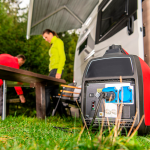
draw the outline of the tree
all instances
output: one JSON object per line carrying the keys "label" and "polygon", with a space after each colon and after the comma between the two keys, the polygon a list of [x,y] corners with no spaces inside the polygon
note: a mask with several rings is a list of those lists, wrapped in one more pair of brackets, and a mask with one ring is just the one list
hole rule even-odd
{"label": "tree", "polygon": [[[11,1],[5,1],[0,5],[2,5],[1,10],[2,12],[0,18],[0,53],[7,53],[12,55],[15,56],[21,53],[25,55],[27,59],[27,60],[23,68],[24,69],[35,72],[43,74],[48,74],[48,63],[49,59],[47,54],[49,45],[43,40],[42,36],[34,36],[29,40],[26,39],[27,12],[26,14],[22,14],[22,16],[18,15],[20,9],[19,5],[18,5],[20,1],[19,0],[15,1],[9,0]],[[13,4],[15,7],[14,9],[12,6]],[[12,3],[11,5],[9,4]]]}
{"label": "tree", "polygon": [[[27,60],[23,67],[23,69],[24,69],[38,73],[48,75],[49,69],[48,71],[49,61],[48,51],[50,47],[48,43],[44,41],[41,35],[37,36],[32,36],[28,41],[26,38],[27,13],[21,14],[23,15],[18,15],[20,10],[19,3],[21,3],[21,0],[3,0],[2,6],[0,11],[2,12],[0,18],[0,53],[6,53],[10,54],[14,56],[18,55],[20,53],[24,54],[26,56]],[[78,37],[76,33],[74,31],[71,35],[67,32],[63,32],[65,33],[59,33],[59,36],[64,42],[66,56],[66,60],[63,78],[68,82],[72,82],[73,80],[73,71],[74,57],[76,45]]]}
{"label": "tree", "polygon": [[[20,68],[23,69],[42,74],[48,75],[49,73],[49,57],[48,52],[50,47],[49,43],[44,40],[42,36],[42,35],[33,36],[28,40],[26,39],[27,13],[19,14],[20,9],[19,4],[22,1],[18,0],[0,0],[0,54],[5,53],[11,54],[11,55],[15,56],[19,54],[23,54],[26,56],[26,60],[25,64]],[[59,33],[59,37],[63,40],[65,48],[66,57],[66,61],[64,69],[63,78],[69,83],[73,81],[73,71],[74,57],[76,45],[78,37],[76,33],[74,31],[71,35],[67,32],[62,32],[64,33]],[[27,102],[27,103],[23,106],[27,108],[34,107],[35,109],[35,97],[34,90],[29,88],[26,88],[22,90],[24,91]],[[12,89],[7,91],[11,94],[7,94],[12,97],[13,96],[15,92],[13,88]]]}

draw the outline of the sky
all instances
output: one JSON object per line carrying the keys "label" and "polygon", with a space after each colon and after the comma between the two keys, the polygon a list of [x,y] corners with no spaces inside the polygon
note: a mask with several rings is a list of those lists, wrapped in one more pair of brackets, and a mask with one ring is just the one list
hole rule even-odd
{"label": "sky", "polygon": [[[22,3],[20,4],[20,8],[25,8],[29,7],[30,0],[22,0]],[[26,13],[27,9],[23,10],[21,10],[19,11],[19,15],[22,15],[22,13]]]}
{"label": "sky", "polygon": [[20,5],[21,8],[23,8],[27,6],[29,6],[29,4],[30,0],[22,0],[22,3]]}

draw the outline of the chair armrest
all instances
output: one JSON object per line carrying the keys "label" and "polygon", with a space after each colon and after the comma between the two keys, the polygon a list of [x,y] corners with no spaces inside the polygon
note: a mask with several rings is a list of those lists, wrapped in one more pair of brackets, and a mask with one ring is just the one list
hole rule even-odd
{"label": "chair armrest", "polygon": [[66,93],[79,94],[80,94],[80,93],[69,91],[64,90],[60,90],[60,92]]}
{"label": "chair armrest", "polygon": [[73,86],[65,85],[60,85],[63,87],[72,88],[77,89],[81,89],[81,88]]}

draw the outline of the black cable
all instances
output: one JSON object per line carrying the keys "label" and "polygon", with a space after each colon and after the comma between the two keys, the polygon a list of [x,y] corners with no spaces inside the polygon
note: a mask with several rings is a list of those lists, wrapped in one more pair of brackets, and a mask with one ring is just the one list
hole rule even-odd
{"label": "black cable", "polygon": [[94,123],[98,110],[102,99],[104,98],[105,94],[103,91],[101,94],[100,92],[100,95],[98,103],[96,107],[96,109],[92,120],[91,123],[90,127],[92,127]]}
{"label": "black cable", "polygon": [[68,131],[69,129],[70,128],[66,128],[53,126],[53,128],[55,128],[61,130],[65,132],[69,132],[72,133],[72,131]]}
{"label": "black cable", "polygon": [[[102,99],[104,98],[105,94],[103,91],[101,94],[100,92],[100,97],[98,98],[99,100],[97,105],[96,108],[93,118],[91,122],[90,128],[91,127],[92,127],[94,123],[98,110]],[[65,132],[69,132],[72,133],[72,131],[68,131],[69,129],[70,128],[66,128],[53,126],[53,128],[55,128],[61,130]]]}

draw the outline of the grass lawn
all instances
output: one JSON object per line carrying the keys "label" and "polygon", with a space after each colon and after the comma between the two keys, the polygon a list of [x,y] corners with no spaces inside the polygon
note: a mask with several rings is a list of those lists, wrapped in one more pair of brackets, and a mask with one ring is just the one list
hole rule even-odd
{"label": "grass lawn", "polygon": [[[62,150],[65,149],[69,150],[76,149],[82,149],[80,150],[88,149],[92,150],[99,149],[136,149],[134,150],[141,149],[150,149],[150,136],[148,136],[148,135],[144,137],[135,135],[129,142],[127,142],[128,138],[129,137],[123,136],[117,136],[116,138],[112,138],[112,134],[108,134],[108,135],[103,130],[103,134],[105,133],[105,136],[100,136],[100,132],[99,131],[95,132],[90,131],[89,135],[87,131],[87,129],[83,130],[83,126],[80,118],[61,118],[58,116],[47,118],[45,120],[41,120],[33,117],[33,118],[22,116],[15,117],[9,116],[4,121],[0,120],[0,146],[2,150],[5,149],[12,149],[17,150],[28,149],[32,150],[37,149],[41,150],[48,149],[58,149]],[[66,132],[59,129],[54,128],[53,126],[69,128]]]}

